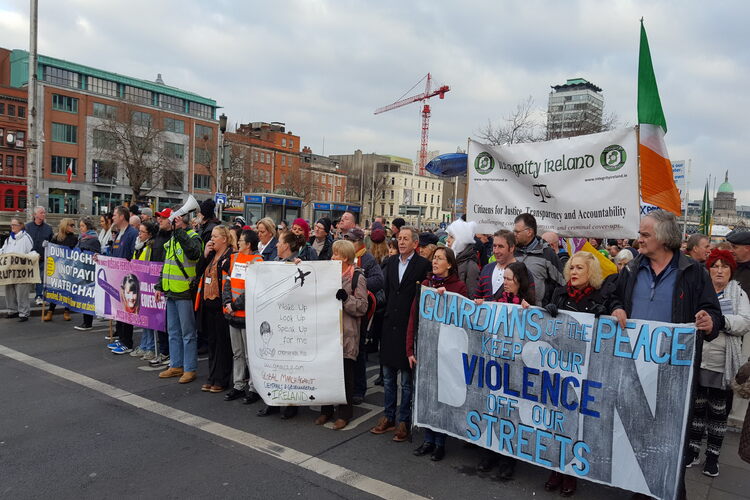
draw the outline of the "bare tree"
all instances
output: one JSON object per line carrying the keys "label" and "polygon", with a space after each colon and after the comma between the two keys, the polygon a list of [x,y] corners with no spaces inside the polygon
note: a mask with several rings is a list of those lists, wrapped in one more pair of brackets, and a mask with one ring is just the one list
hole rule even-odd
{"label": "bare tree", "polygon": [[184,145],[166,141],[166,131],[156,126],[152,114],[126,103],[118,108],[116,112],[107,114],[93,131],[93,139],[94,151],[101,160],[115,163],[118,168],[122,168],[132,191],[131,203],[135,203],[138,199],[152,191],[170,173],[176,172],[185,154]]}
{"label": "bare tree", "polygon": [[544,140],[545,135],[544,128],[535,118],[534,100],[530,95],[527,99],[518,103],[515,110],[503,118],[501,123],[495,126],[489,119],[487,125],[476,132],[475,135],[482,141],[491,145],[499,145],[529,142],[534,142]]}
{"label": "bare tree", "polygon": [[545,134],[546,140],[584,135],[612,130],[617,127],[621,126],[618,114],[611,112],[597,120],[593,119],[585,113],[590,113],[590,111],[581,111],[575,118],[559,122],[555,124],[547,123]]}
{"label": "bare tree", "polygon": [[291,195],[302,199],[303,206],[307,206],[315,197],[316,189],[313,170],[297,167],[286,171],[284,175],[277,191],[281,194]]}

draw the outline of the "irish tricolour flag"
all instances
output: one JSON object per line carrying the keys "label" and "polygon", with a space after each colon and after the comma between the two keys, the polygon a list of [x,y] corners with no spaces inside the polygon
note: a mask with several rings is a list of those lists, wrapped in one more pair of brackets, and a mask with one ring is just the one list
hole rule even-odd
{"label": "irish tricolour flag", "polygon": [[646,32],[641,19],[640,46],[638,80],[638,121],[640,125],[640,139],[639,150],[641,179],[640,177],[641,195],[643,201],[680,215],[681,211],[681,204],[679,192],[674,182],[672,168],[664,139],[667,129],[666,122],[661,104],[651,58]]}

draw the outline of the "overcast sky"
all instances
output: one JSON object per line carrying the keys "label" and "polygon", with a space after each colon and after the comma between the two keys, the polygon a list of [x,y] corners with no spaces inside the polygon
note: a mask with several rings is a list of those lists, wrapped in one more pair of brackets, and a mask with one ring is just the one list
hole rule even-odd
{"label": "overcast sky", "polygon": [[[560,1],[346,1],[302,0],[293,1],[39,0],[39,51],[43,54],[151,81],[161,72],[165,83],[215,99],[231,122],[281,121],[317,153],[346,154],[357,150],[415,158],[420,145],[420,106],[416,103],[376,116],[372,111],[398,99],[430,71],[436,83],[452,87],[445,100],[431,99],[430,151],[454,152],[490,120],[497,122],[530,95],[539,109],[546,109],[550,86],[574,77],[582,77],[603,88],[606,112],[615,112],[623,124],[635,125],[639,19],[644,17],[668,128],[667,143],[672,160],[692,158],[691,199],[700,197],[709,173],[722,178],[727,168],[739,203],[750,205],[750,177],[743,151],[750,140],[749,41],[746,23],[750,8],[746,1],[698,2]],[[28,49],[28,1],[0,0],[0,47]]]}

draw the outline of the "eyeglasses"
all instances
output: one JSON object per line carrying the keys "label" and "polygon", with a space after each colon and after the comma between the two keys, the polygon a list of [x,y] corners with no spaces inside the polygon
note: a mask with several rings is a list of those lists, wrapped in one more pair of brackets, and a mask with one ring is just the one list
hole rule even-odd
{"label": "eyeglasses", "polygon": [[20,226],[23,224],[17,223],[11,223],[10,226]]}
{"label": "eyeglasses", "polygon": [[70,222],[69,227],[75,227],[76,225],[75,223],[71,223]]}
{"label": "eyeglasses", "polygon": [[530,229],[531,228],[527,227],[519,230],[514,229],[513,232],[516,234],[518,234],[526,230]]}

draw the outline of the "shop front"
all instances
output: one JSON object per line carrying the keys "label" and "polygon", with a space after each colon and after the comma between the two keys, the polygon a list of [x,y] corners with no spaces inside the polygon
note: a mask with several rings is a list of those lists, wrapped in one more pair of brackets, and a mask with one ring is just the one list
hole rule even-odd
{"label": "shop front", "polygon": [[278,224],[285,219],[291,225],[292,221],[301,216],[302,200],[298,198],[274,195],[260,195],[245,195],[244,199],[245,203],[244,211],[246,223],[252,225],[262,218],[268,217]]}
{"label": "shop front", "polygon": [[313,217],[315,221],[319,220],[320,218],[327,217],[333,221],[340,218],[346,212],[350,212],[354,215],[357,222],[359,225],[360,219],[361,207],[356,205],[335,204],[327,203],[313,203]]}

